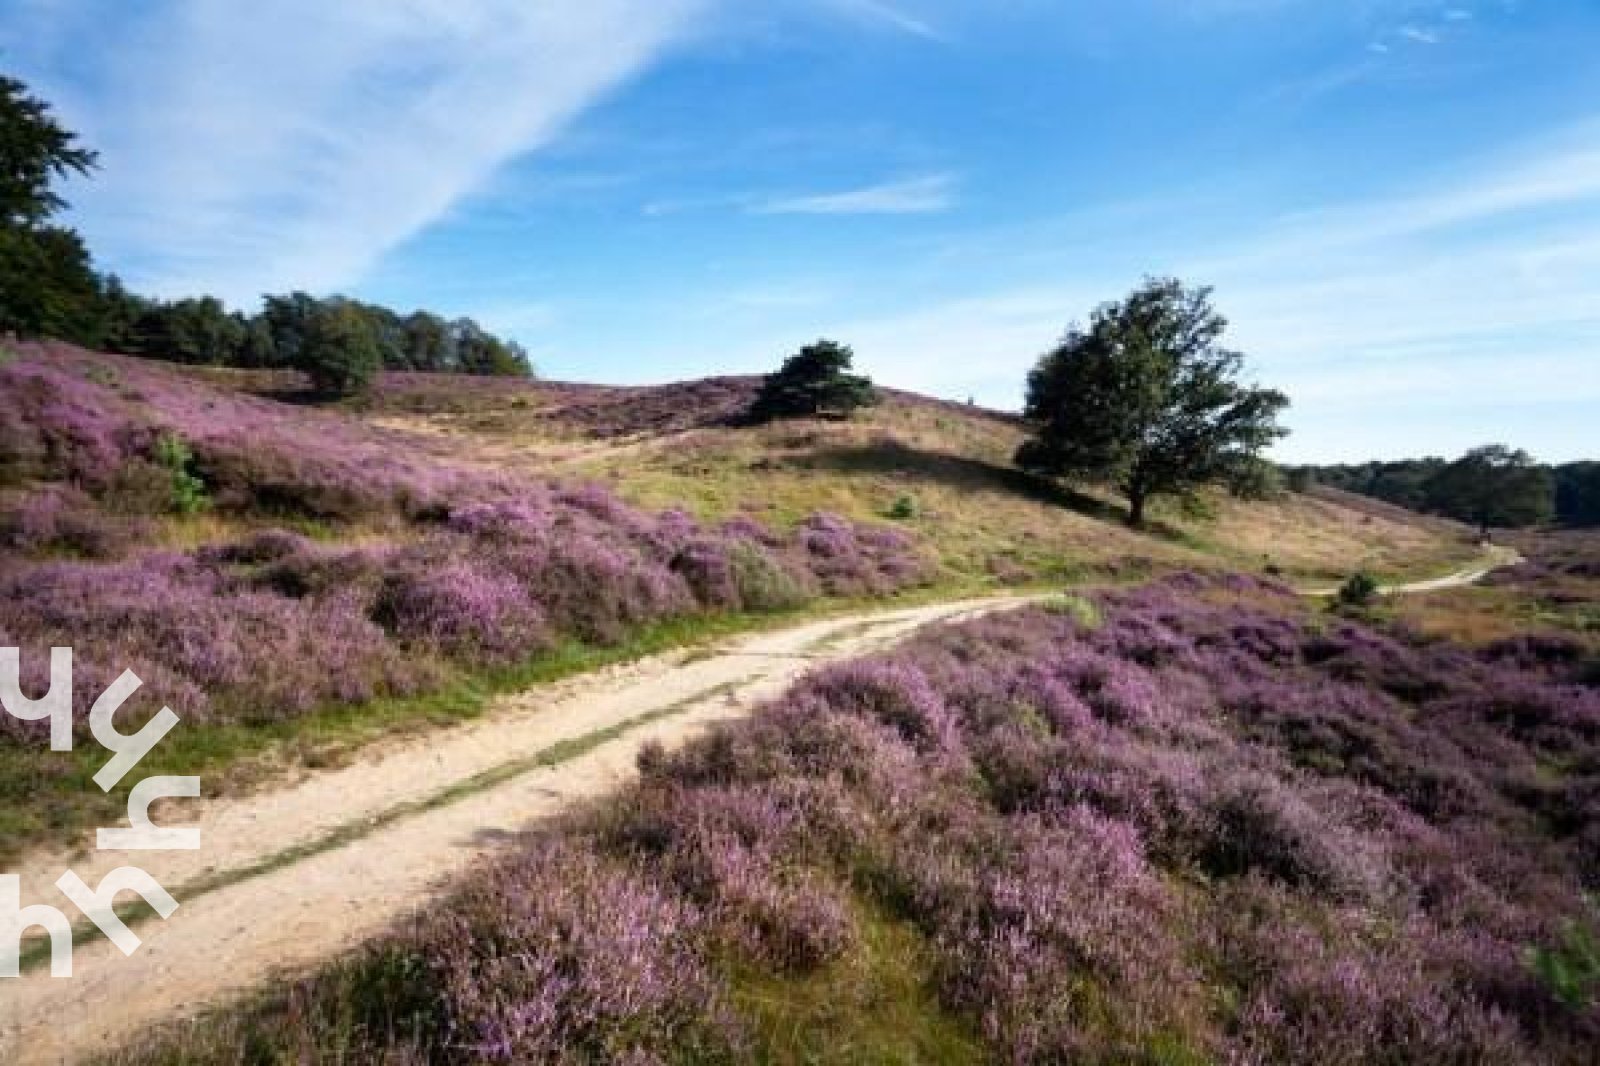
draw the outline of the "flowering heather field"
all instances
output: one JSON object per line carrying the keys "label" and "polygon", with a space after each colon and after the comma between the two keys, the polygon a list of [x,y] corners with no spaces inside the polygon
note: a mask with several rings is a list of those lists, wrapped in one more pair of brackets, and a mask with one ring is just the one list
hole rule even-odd
{"label": "flowering heather field", "polygon": [[[211,1019],[119,1061],[652,1062],[874,1060],[860,1031],[905,1005],[851,985],[886,928],[908,938],[897,964],[936,1025],[895,1031],[944,1034],[921,1059],[1019,1062],[1593,1063],[1600,1036],[1593,938],[1600,917],[1583,895],[1600,889],[1600,692],[1582,678],[1587,652],[1564,638],[1523,639],[1473,650],[1311,612],[1271,584],[1182,576],[1134,590],[932,630],[894,653],[817,672],[750,720],[721,729],[679,753],[647,752],[636,789],[530,836],[517,853],[375,947],[245,1010]],[[825,1012],[807,1013],[817,987],[836,993]]]}
{"label": "flowering heather field", "polygon": [[[80,707],[127,666],[190,723],[273,723],[328,705],[423,691],[464,670],[514,666],[561,642],[612,643],[649,624],[707,614],[788,608],[822,596],[877,596],[924,579],[923,564],[907,538],[893,530],[815,514],[782,535],[744,518],[706,527],[678,512],[648,513],[627,507],[601,487],[496,474],[440,463],[410,448],[408,441],[340,415],[217,390],[159,365],[56,346],[27,346],[0,371],[0,645],[21,646],[27,683],[44,686],[50,645],[73,645]],[[37,744],[40,735],[6,715],[0,727],[0,748]],[[182,549],[162,546],[192,527],[203,535]]]}

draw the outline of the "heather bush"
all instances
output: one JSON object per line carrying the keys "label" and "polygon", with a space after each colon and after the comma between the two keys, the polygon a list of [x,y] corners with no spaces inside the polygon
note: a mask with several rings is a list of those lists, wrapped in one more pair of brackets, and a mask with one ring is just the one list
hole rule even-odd
{"label": "heather bush", "polygon": [[374,609],[374,618],[390,630],[405,648],[435,650],[449,656],[480,662],[513,662],[529,658],[552,643],[543,612],[524,587],[502,580],[498,575],[462,559],[438,565],[431,559],[414,566],[401,564],[386,575]]}
{"label": "heather bush", "polygon": [[[420,1023],[362,1053],[544,1061],[740,1059],[760,1052],[760,1034],[738,1005],[740,983],[822,979],[860,964],[863,920],[902,926],[926,954],[928,992],[1003,1061],[1456,1062],[1589,1063],[1600,1029],[1583,930],[1593,925],[1581,891],[1595,870],[1600,761],[1593,706],[1564,655],[1430,645],[1402,632],[1324,620],[1271,586],[1195,576],[1095,597],[1100,626],[1039,608],[928,630],[897,651],[816,672],[748,720],[724,726],[676,751],[647,748],[638,786],[540,834],[398,940],[363,971]],[[539,545],[538,523],[486,523],[475,532],[487,547]],[[340,1046],[315,1019],[267,1043],[274,1048]],[[656,559],[701,537],[674,518],[657,531]],[[395,957],[424,960],[398,988],[383,983]]]}
{"label": "heather bush", "polygon": [[729,1058],[736,1039],[723,1016],[717,986],[703,960],[704,916],[640,876],[603,861],[583,849],[542,841],[469,885],[427,930],[427,947],[447,1012],[446,1033],[438,1049],[485,1061],[572,1063],[613,1061],[630,1053],[672,1045],[704,1058]]}
{"label": "heather bush", "polygon": [[95,508],[92,501],[80,491],[66,486],[50,485],[25,494],[0,510],[0,547],[31,554],[67,554],[100,559],[116,557],[131,548],[146,532],[146,525],[137,518],[107,515]]}
{"label": "heather bush", "polygon": [[[417,691],[455,669],[506,666],[528,661],[561,640],[616,644],[647,625],[709,612],[782,610],[826,594],[882,594],[922,580],[922,563],[904,536],[818,514],[789,535],[744,520],[709,529],[682,512],[650,514],[628,506],[603,486],[539,481],[451,466],[390,435],[328,411],[286,405],[216,389],[152,362],[89,354],[60,345],[29,345],[0,374],[9,402],[0,418],[0,454],[7,482],[24,480],[26,489],[7,489],[0,524],[0,576],[15,591],[0,608],[0,625],[27,651],[42,651],[52,641],[85,648],[86,680],[122,657],[177,706],[212,722],[289,718],[326,703]],[[191,515],[204,507],[228,522],[266,527],[184,552],[152,552],[146,515]],[[61,555],[117,561],[98,570],[60,566]],[[326,534],[318,543],[278,527],[302,522]]]}

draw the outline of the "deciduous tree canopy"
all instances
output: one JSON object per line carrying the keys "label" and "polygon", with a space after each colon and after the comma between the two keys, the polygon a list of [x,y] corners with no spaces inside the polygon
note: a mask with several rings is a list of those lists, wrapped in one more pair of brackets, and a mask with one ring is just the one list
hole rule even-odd
{"label": "deciduous tree canopy", "polygon": [[1428,509],[1477,525],[1485,537],[1493,527],[1515,528],[1549,521],[1554,515],[1554,490],[1549,469],[1538,464],[1525,452],[1496,444],[1473,449],[1435,474],[1425,486]]}
{"label": "deciduous tree canopy", "polygon": [[1183,494],[1208,481],[1247,483],[1253,479],[1240,476],[1267,444],[1284,434],[1275,419],[1289,401],[1281,392],[1241,384],[1242,355],[1219,346],[1227,321],[1211,307],[1209,288],[1188,288],[1175,279],[1151,279],[1124,300],[1095,310],[1088,329],[1074,328],[1030,373],[1025,413],[1036,434],[1018,450],[1017,463],[1032,473],[1113,484],[1129,498],[1129,523],[1142,524],[1148,499],[1159,494]]}

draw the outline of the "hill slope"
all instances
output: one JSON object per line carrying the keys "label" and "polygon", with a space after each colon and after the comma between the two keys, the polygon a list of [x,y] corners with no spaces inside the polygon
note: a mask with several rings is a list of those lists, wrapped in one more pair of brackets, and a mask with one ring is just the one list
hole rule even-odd
{"label": "hill slope", "polygon": [[[813,605],[902,594],[949,597],[1051,580],[1138,577],[1169,568],[1274,568],[1327,581],[1361,565],[1391,576],[1445,572],[1471,553],[1447,526],[1356,511],[1334,496],[1247,504],[1218,498],[1212,518],[1165,513],[1155,535],[1125,529],[1113,502],[1029,482],[1007,465],[1022,431],[1010,417],[897,392],[857,421],[734,425],[755,386],[747,377],[632,388],[394,374],[358,409],[307,405],[293,376],[183,368],[54,345],[26,345],[0,369],[0,598],[0,643],[23,646],[26,682],[44,685],[46,647],[80,644],[74,681],[84,707],[126,666],[148,686],[127,708],[125,729],[168,702],[190,726],[154,755],[152,769],[245,781],[240,758],[321,759],[391,729],[480,713],[488,693]],[[122,801],[81,787],[96,752],[86,744],[65,767],[36,758],[41,726],[5,719],[0,746],[0,851],[90,825]]]}
{"label": "hill slope", "polygon": [[1360,568],[1393,578],[1442,571],[1473,556],[1460,527],[1334,490],[1246,503],[1218,494],[1207,499],[1204,514],[1186,514],[1175,506],[1157,507],[1155,536],[1135,533],[1120,526],[1120,505],[1107,495],[1076,495],[1028,479],[1010,465],[1024,431],[1016,416],[885,389],[885,403],[848,421],[806,420],[751,427],[736,424],[760,379],[723,377],[647,388],[490,382],[391,374],[381,385],[366,415],[376,425],[429,437],[438,453],[452,458],[597,479],[640,507],[683,507],[708,520],[746,513],[781,526],[820,508],[869,522],[897,515],[898,524],[936,551],[948,577],[977,581],[1132,572],[1161,565],[1222,565],[1326,582]]}

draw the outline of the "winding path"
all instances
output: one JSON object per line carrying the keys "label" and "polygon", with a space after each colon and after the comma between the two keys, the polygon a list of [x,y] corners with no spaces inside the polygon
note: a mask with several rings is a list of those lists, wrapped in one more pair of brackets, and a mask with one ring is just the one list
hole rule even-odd
{"label": "winding path", "polygon": [[454,730],[376,746],[352,765],[312,776],[286,788],[207,804],[200,815],[203,849],[192,852],[49,854],[33,856],[21,871],[24,902],[52,901],[74,914],[53,885],[70,867],[92,886],[118,865],[141,865],[174,894],[181,906],[168,921],[148,920],[132,927],[145,943],[129,958],[98,937],[77,947],[72,979],[53,979],[45,966],[0,983],[0,1063],[66,1063],[123,1044],[152,1023],[177,1020],[284,973],[300,972],[383,931],[393,920],[432,901],[446,882],[513,840],[518,830],[579,800],[611,790],[631,776],[639,749],[649,740],[678,744],[713,722],[741,715],[817,664],[881,650],[927,625],[1020,606],[1039,597],[1008,596],[849,615],[724,642],[715,648],[670,653],[508,696],[486,719]]}
{"label": "winding path", "polygon": [[[1485,552],[1483,559],[1471,566],[1441,577],[1406,583],[1379,586],[1378,592],[1382,595],[1396,595],[1417,594],[1469,586],[1475,584],[1494,571],[1519,564],[1524,560],[1514,549],[1492,545]],[[1310,597],[1330,597],[1338,594],[1339,589],[1335,587],[1304,590],[1300,590],[1302,595]]]}
{"label": "winding path", "polygon": [[[527,823],[614,788],[631,776],[638,751],[648,740],[677,745],[715,721],[739,716],[779,692],[811,666],[883,649],[927,625],[1023,606],[1039,596],[1004,596],[849,615],[723,642],[715,648],[669,653],[509,696],[481,721],[447,732],[380,743],[343,768],[315,774],[284,788],[205,804],[199,819],[203,848],[193,852],[54,852],[31,856],[21,872],[23,902],[64,901],[53,883],[69,867],[92,885],[118,865],[139,864],[172,892],[182,905],[170,920],[136,924],[143,946],[129,958],[100,938],[78,946],[72,979],[52,979],[44,966],[0,985],[0,1061],[22,1064],[70,1062],[124,1043],[153,1023],[178,1020],[283,973],[300,972],[383,931],[397,918],[436,899],[443,884],[511,841]],[[1507,549],[1493,549],[1481,564],[1441,578],[1392,586],[1385,593],[1417,593],[1466,585],[1520,559]],[[1303,594],[1326,597],[1338,591],[1317,589]]]}

